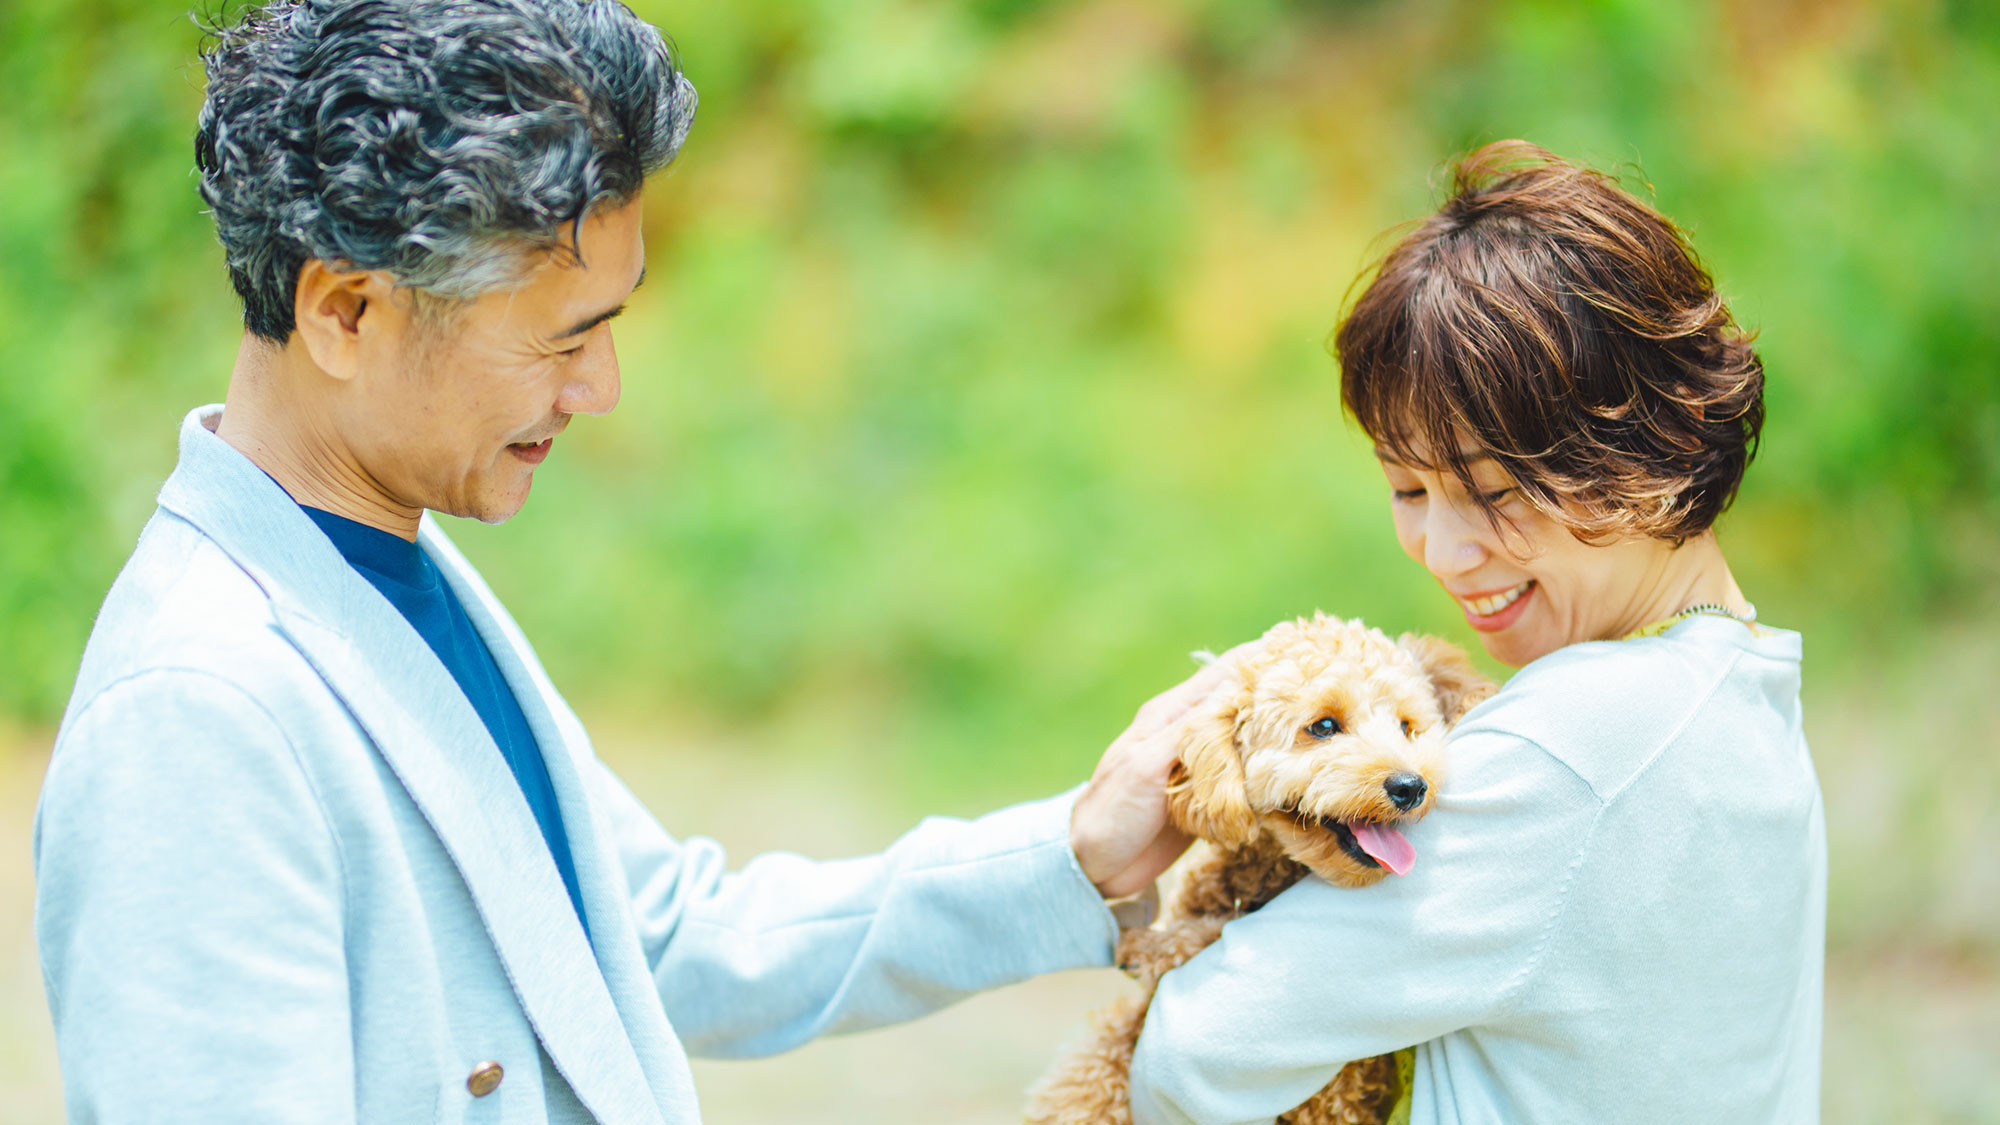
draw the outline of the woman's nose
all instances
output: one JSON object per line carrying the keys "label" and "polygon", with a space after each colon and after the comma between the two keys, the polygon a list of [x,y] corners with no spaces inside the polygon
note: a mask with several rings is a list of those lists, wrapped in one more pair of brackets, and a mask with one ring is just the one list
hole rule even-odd
{"label": "woman's nose", "polygon": [[1428,504],[1425,532],[1425,565],[1434,576],[1443,577],[1467,572],[1476,568],[1485,561],[1486,554],[1481,535],[1485,528],[1483,522],[1476,526],[1471,521],[1480,517],[1466,513],[1455,505],[1444,503]]}

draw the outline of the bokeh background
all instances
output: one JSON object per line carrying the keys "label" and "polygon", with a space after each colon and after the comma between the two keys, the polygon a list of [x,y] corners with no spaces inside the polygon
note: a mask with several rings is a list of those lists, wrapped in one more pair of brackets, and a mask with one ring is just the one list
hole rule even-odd
{"label": "bokeh background", "polygon": [[[1807,636],[1806,704],[1832,835],[1825,1119],[1833,1122],[2000,1121],[2000,735],[1992,685],[2000,649],[2000,7],[1974,0],[1553,1],[1549,0],[641,0],[634,6],[674,36],[703,100],[685,155],[647,191],[648,282],[617,327],[626,387],[617,413],[575,426],[510,525],[454,527],[618,765],[675,829],[826,855],[881,845],[920,811],[969,812],[1074,784],[1140,701],[1188,672],[1190,649],[1222,647],[1315,608],[1475,643],[1451,606],[1397,550],[1367,446],[1341,416],[1325,335],[1384,232],[1436,205],[1445,157],[1517,135],[1613,171],[1686,227],[1744,323],[1760,329],[1771,415],[1762,452],[1721,535],[1762,617]],[[174,0],[0,0],[0,912],[0,1122],[59,1121],[59,1080],[32,947],[29,837],[35,791],[96,605],[149,513],[186,409],[221,397],[238,338],[237,311],[190,173],[200,34]],[[1022,1087],[1118,978],[1087,974],[1017,988],[906,1029],[701,1071],[712,1121],[1015,1121]]]}

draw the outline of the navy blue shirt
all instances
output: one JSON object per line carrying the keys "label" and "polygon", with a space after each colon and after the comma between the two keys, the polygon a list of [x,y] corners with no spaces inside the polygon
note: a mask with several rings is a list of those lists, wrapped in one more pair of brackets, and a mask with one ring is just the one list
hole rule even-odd
{"label": "navy blue shirt", "polygon": [[303,511],[320,527],[352,567],[401,612],[443,663],[475,709],[508,763],[542,832],[578,916],[583,921],[580,890],[568,842],[543,757],[516,698],[466,612],[437,567],[415,542],[328,512],[301,505]]}

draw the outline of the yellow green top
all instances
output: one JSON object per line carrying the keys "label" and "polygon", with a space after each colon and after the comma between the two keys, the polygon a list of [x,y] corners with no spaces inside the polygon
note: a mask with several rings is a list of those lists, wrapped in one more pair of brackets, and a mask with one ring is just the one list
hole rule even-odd
{"label": "yellow green top", "polygon": [[1642,626],[1616,639],[1628,640],[1659,635],[1688,617],[1702,614],[1725,617],[1743,624],[1759,637],[1765,635],[1765,630],[1756,623],[1756,614],[1754,606],[1747,615],[1735,613],[1722,606],[1713,604],[1701,604],[1688,607],[1673,614]]}

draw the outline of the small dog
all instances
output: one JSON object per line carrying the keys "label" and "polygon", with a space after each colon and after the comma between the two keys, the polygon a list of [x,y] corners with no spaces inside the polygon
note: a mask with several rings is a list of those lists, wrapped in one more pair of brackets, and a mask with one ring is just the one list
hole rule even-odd
{"label": "small dog", "polygon": [[[1124,931],[1118,949],[1119,966],[1140,982],[1141,991],[1096,1016],[1092,1038],[1059,1060],[1031,1095],[1028,1125],[1129,1125],[1128,1077],[1132,1054],[1158,978],[1216,940],[1225,922],[1253,911],[1309,872],[1343,887],[1362,887],[1411,869],[1416,853],[1397,827],[1417,822],[1435,805],[1445,731],[1496,688],[1456,647],[1433,637],[1406,635],[1393,642],[1377,629],[1320,615],[1278,624],[1235,661],[1227,678],[1188,720],[1168,807],[1173,822],[1212,846],[1191,864],[1158,927]],[[1351,1062],[1315,1096],[1279,1119],[1280,1125],[1372,1125],[1386,1120],[1403,1090],[1393,1055]]]}

